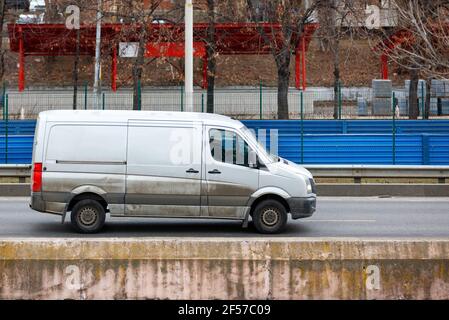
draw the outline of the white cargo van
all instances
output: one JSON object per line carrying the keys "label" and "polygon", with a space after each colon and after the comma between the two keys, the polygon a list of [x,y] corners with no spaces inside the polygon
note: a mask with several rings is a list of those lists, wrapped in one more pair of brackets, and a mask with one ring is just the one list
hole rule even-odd
{"label": "white cargo van", "polygon": [[315,210],[316,194],[313,177],[306,169],[287,160],[268,154],[255,137],[242,123],[224,116],[198,113],[164,112],[102,111],[48,111],[40,113],[37,122],[33,152],[31,208],[38,211],[61,215],[63,223],[67,212],[71,212],[71,223],[77,232],[88,233],[97,232],[103,227],[107,213],[114,217],[202,218],[240,220],[245,228],[251,216],[255,228],[262,233],[277,233],[284,229],[289,213],[293,219],[310,217]]}

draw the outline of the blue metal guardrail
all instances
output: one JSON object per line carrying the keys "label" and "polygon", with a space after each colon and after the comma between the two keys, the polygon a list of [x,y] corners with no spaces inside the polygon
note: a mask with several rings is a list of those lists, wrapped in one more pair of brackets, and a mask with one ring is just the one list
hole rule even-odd
{"label": "blue metal guardrail", "polygon": [[[35,128],[36,124],[36,120],[9,120],[8,123],[8,135],[34,135]],[[0,121],[0,136],[4,136],[6,132],[5,127],[5,121]]]}
{"label": "blue metal guardrail", "polygon": [[249,120],[243,122],[248,128],[253,129],[258,133],[260,129],[266,129],[267,149],[270,149],[270,135],[268,130],[277,129],[279,138],[278,149],[278,155],[297,163],[312,164],[386,164],[409,165],[449,165],[449,120],[396,120],[396,137],[394,141],[392,136],[393,124],[391,120],[304,120],[303,136],[301,138],[301,121],[295,120]]}
{"label": "blue metal guardrail", "polygon": [[34,136],[30,135],[26,136],[8,136],[8,147],[6,150],[6,144],[5,142],[6,138],[4,135],[0,137],[0,164],[30,164],[32,159],[32,149]]}
{"label": "blue metal guardrail", "polygon": [[[299,121],[259,121],[243,121],[250,129],[278,129],[279,139],[278,152],[280,156],[295,162],[307,164],[385,164],[418,165],[449,165],[449,121],[444,120],[416,121],[397,121],[397,133],[394,145],[391,133],[391,121],[364,120],[348,121],[319,120],[304,121],[304,134],[301,138]],[[6,155],[5,135],[0,136],[0,164],[8,163],[15,164],[31,164],[31,156],[34,130],[33,121],[10,121],[8,127],[8,146]],[[269,133],[267,132],[267,146],[269,147]],[[347,131],[342,135],[340,130]],[[368,130],[371,125],[373,132]],[[316,131],[319,127],[323,131]],[[1,127],[4,131],[4,123]]]}
{"label": "blue metal guardrail", "polygon": [[[393,144],[392,135],[370,134],[361,134],[359,135],[304,135],[302,146],[300,136],[291,136],[281,135],[279,140],[278,151],[279,155],[296,163],[313,164],[385,164],[408,165],[449,165],[449,134],[443,135],[417,134],[397,134],[393,153]],[[267,145],[269,149],[269,140]]]}

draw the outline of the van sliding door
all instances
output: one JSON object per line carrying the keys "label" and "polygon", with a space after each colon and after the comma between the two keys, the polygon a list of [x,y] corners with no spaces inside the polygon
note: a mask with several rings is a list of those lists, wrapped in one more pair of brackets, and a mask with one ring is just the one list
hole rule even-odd
{"label": "van sliding door", "polygon": [[125,214],[132,216],[188,217],[188,216],[200,216],[201,178],[201,168],[202,130],[201,123],[183,122],[149,121],[131,120],[128,126],[127,172],[126,179]]}

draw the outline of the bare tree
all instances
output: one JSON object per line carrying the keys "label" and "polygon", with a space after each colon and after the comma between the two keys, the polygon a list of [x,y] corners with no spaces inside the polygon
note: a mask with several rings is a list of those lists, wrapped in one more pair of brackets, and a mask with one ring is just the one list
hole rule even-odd
{"label": "bare tree", "polygon": [[[207,23],[207,27],[204,33],[200,31],[195,34],[196,39],[203,42],[205,44],[207,64],[207,73],[206,77],[207,85],[207,102],[206,111],[209,113],[214,113],[214,106],[215,102],[214,95],[216,82],[217,66],[217,58],[219,54],[217,47],[223,44],[217,35],[216,30],[216,24],[222,22],[242,22],[242,16],[247,12],[243,0],[243,7],[240,0],[199,0],[194,2],[195,6],[195,22]],[[173,9],[169,12],[165,12],[165,17],[169,16],[172,23],[177,24],[182,23],[184,16],[184,6],[185,4],[183,0],[173,1]],[[182,75],[184,66],[175,66],[172,64]],[[174,41],[180,41],[180,39],[175,37]],[[183,64],[184,60],[180,60],[180,64]],[[223,30],[221,30],[221,35],[223,35]],[[169,37],[170,35],[165,35]]]}
{"label": "bare tree", "polygon": [[215,0],[207,0],[207,16],[208,24],[206,44],[207,66],[208,71],[207,76],[207,113],[214,113],[214,95],[215,85],[216,63],[216,59],[215,55],[216,51],[215,23]]}
{"label": "bare tree", "polygon": [[[0,0],[0,33],[3,40],[3,37],[4,28],[5,21],[15,22],[18,17],[19,16],[21,11],[16,11],[15,9],[9,8],[9,10],[8,11],[7,1],[5,0]],[[0,41],[0,81],[4,81],[3,80],[5,73],[4,57],[7,50],[3,45],[3,41]]]}
{"label": "bare tree", "polygon": [[333,62],[334,88],[334,111],[333,115],[334,119],[338,119],[339,113],[339,91],[341,87],[341,70],[340,66],[341,60],[341,48],[340,44],[342,39],[352,39],[355,28],[351,25],[359,20],[358,12],[355,6],[354,0],[325,0],[321,6],[317,9],[320,26],[318,34],[319,36],[320,49],[331,53]]}
{"label": "bare tree", "polygon": [[412,119],[417,119],[419,114],[419,107],[418,92],[419,74],[419,70],[420,69],[416,68],[414,69],[410,69],[409,100],[409,118]]}
{"label": "bare tree", "polygon": [[[73,88],[73,107],[72,105],[73,110],[77,110],[78,90],[79,75],[80,53],[81,29],[81,25],[75,25],[77,21],[73,20],[72,22],[75,29],[75,49],[74,62],[72,74]],[[90,4],[82,0],[77,0],[76,4],[81,11],[78,13],[84,12],[93,11]],[[79,18],[78,24],[80,23],[81,17],[77,17]],[[75,11],[73,14],[77,14]],[[75,16],[74,19],[78,19]]]}
{"label": "bare tree", "polygon": [[[3,37],[3,29],[5,14],[5,0],[0,0],[0,32],[2,39]],[[4,64],[4,56],[3,41],[0,41],[0,79],[2,82],[4,75],[5,71]]]}
{"label": "bare tree", "polygon": [[45,0],[45,21],[49,23],[54,23],[60,20],[60,13],[62,12],[59,8],[59,1],[57,0]]}
{"label": "bare tree", "polygon": [[[72,15],[70,23],[74,29],[69,29],[67,32],[67,36],[72,39],[73,33],[75,33],[74,45],[75,47],[73,68],[72,72],[73,92],[73,96],[72,109],[77,109],[79,79],[80,51],[81,33],[80,26],[76,25],[81,21],[81,17],[74,17],[75,14],[83,14],[83,19],[84,25],[91,23],[95,23],[96,4],[94,2],[87,0],[47,0],[46,15],[47,22],[64,22],[64,15],[68,14],[65,9],[70,5],[74,5],[79,8],[79,12],[69,12]],[[79,19],[79,22],[74,20]]]}
{"label": "bare tree", "polygon": [[[260,22],[259,30],[265,45],[269,46],[272,54],[276,63],[278,83],[278,119],[289,119],[288,95],[290,76],[290,67],[291,57],[304,30],[305,25],[312,20],[312,16],[315,11],[321,4],[322,0],[309,1],[297,0],[261,0],[259,1],[247,0],[248,10],[252,21]],[[273,27],[268,31],[264,28],[262,22],[267,22],[272,25],[276,24],[281,26],[279,31]]]}
{"label": "bare tree", "polygon": [[148,0],[144,1],[130,0],[122,0],[121,5],[115,12],[106,13],[107,16],[115,15],[120,20],[128,23],[127,27],[122,29],[122,33],[120,37],[130,38],[135,38],[138,44],[137,55],[134,61],[132,69],[133,89],[133,109],[138,110],[140,103],[140,94],[139,90],[142,80],[142,75],[145,59],[146,48],[153,24],[154,14],[164,0]]}
{"label": "bare tree", "polygon": [[[415,119],[419,116],[418,91],[418,85],[420,76],[430,81],[436,78],[447,78],[449,74],[449,0],[443,0],[429,1],[421,0],[396,0],[391,3],[392,5],[391,9],[395,10],[397,19],[397,27],[391,32],[386,32],[385,36],[388,40],[384,41],[385,51],[391,59],[404,68],[409,70],[411,78],[409,92],[409,115],[411,119]],[[430,106],[430,96],[426,98],[426,109],[423,116],[428,115]]]}
{"label": "bare tree", "polygon": [[77,108],[78,85],[79,73],[80,50],[80,49],[80,28],[76,29],[76,38],[74,63],[73,72],[73,110],[76,110]]}
{"label": "bare tree", "polygon": [[230,0],[206,0],[207,7],[206,8],[206,19],[208,26],[205,39],[203,39],[206,45],[207,69],[207,113],[214,113],[214,103],[215,81],[217,69],[217,58],[218,54],[217,49],[217,45],[220,40],[216,36],[215,24],[217,23],[217,20],[229,22],[233,20],[232,14],[237,15],[237,12],[233,11],[234,7],[236,1]]}

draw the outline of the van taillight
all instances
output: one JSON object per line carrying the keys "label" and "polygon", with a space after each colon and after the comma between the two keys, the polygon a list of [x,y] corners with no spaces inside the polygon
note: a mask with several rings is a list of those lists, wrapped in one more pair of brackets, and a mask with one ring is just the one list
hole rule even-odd
{"label": "van taillight", "polygon": [[42,163],[35,163],[33,167],[32,184],[32,191],[35,192],[40,192],[42,187]]}

